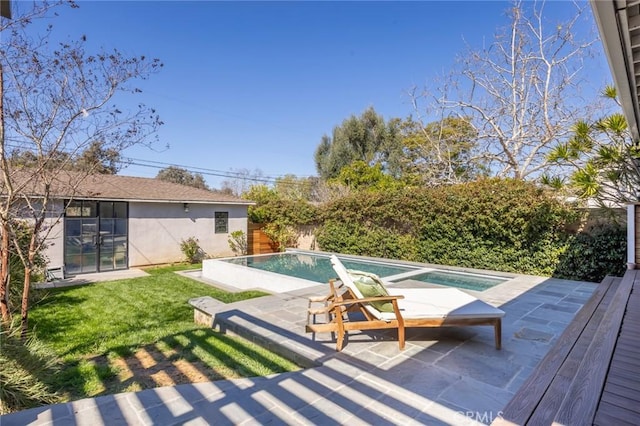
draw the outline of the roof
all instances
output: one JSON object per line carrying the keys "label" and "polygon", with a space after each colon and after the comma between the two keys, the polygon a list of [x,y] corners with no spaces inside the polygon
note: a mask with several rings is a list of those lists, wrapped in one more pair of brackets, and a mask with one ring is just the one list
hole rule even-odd
{"label": "roof", "polygon": [[[51,185],[51,198],[63,198],[128,201],[163,202],[230,204],[251,205],[255,203],[218,191],[212,191],[164,181],[158,179],[106,174],[88,175],[79,172],[65,171],[59,171]],[[43,194],[43,183],[35,181],[33,174],[23,170],[14,172],[13,177],[15,183],[25,183],[21,188],[14,184],[15,189],[25,195],[36,197]]]}
{"label": "roof", "polygon": [[640,0],[591,0],[592,9],[598,26],[605,52],[607,56],[619,97],[634,140],[638,140],[640,136],[639,128],[640,124],[639,86],[640,82]]}

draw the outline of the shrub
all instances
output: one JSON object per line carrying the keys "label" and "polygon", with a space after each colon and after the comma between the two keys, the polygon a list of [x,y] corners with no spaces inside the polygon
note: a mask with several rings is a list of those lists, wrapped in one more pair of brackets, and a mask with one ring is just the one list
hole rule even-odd
{"label": "shrub", "polygon": [[571,242],[568,248],[561,258],[556,270],[554,276],[567,279],[600,282],[606,275],[620,276],[624,275],[626,266],[626,255],[627,245],[625,228],[615,224],[602,224],[578,234]]}
{"label": "shrub", "polygon": [[204,258],[204,251],[200,248],[198,239],[194,237],[190,237],[185,240],[181,240],[180,247],[182,252],[185,257],[186,261],[190,263],[197,263]]}
{"label": "shrub", "polygon": [[54,375],[58,366],[55,354],[33,336],[30,335],[24,343],[20,340],[20,327],[16,325],[4,328],[0,332],[0,415],[48,404],[60,402],[60,397],[44,382],[45,378]]}
{"label": "shrub", "polygon": [[239,255],[243,255],[247,254],[247,238],[245,233],[241,230],[237,230],[230,233],[228,241],[230,247],[234,254]]}
{"label": "shrub", "polygon": [[[14,311],[19,310],[21,306],[24,282],[24,265],[18,254],[17,255],[16,250],[13,246],[10,248],[9,261],[10,280],[9,287],[9,303],[10,309]],[[26,221],[15,221],[14,226],[17,232],[18,241],[24,254],[28,251],[28,246],[33,230],[32,226]],[[41,253],[36,254],[34,261],[34,267],[31,274],[31,282],[37,282],[44,279],[44,272],[46,265],[46,260]],[[42,293],[31,291],[29,295],[30,304],[36,301]]]}
{"label": "shrub", "polygon": [[262,230],[273,242],[276,247],[273,248],[283,252],[287,247],[291,247],[296,244],[297,234],[296,230],[291,226],[280,221],[276,221],[267,224]]}
{"label": "shrub", "polygon": [[252,187],[243,197],[256,201],[256,205],[248,207],[248,216],[250,221],[254,223],[266,224],[278,221],[279,222],[288,225],[301,225],[314,223],[317,219],[318,215],[318,211],[316,207],[303,199],[292,199],[281,197],[277,192],[262,185]]}

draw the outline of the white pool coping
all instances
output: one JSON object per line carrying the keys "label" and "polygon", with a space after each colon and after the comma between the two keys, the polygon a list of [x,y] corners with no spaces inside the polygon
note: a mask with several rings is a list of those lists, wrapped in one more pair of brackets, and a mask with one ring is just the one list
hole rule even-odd
{"label": "white pool coping", "polygon": [[[240,290],[250,290],[259,289],[273,293],[283,293],[316,286],[323,283],[260,269],[232,263],[228,261],[233,259],[261,257],[274,255],[272,254],[255,255],[203,260],[201,278],[220,283],[228,287]],[[340,254],[341,258],[362,262],[394,266],[414,269],[394,275],[382,277],[385,281],[395,284],[402,280],[410,279],[411,277],[434,271],[456,274],[507,280],[511,279],[512,277],[444,269],[429,267],[423,267],[413,264],[383,260],[372,259]],[[283,253],[313,255],[321,257],[329,257],[330,253],[289,250]]]}

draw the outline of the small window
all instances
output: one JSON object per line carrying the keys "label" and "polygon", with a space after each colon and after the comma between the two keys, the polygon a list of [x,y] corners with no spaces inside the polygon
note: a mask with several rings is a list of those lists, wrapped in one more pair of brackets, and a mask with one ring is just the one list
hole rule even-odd
{"label": "small window", "polygon": [[86,201],[81,200],[77,201],[73,201],[69,202],[65,212],[65,217],[96,217],[97,209],[97,203],[94,201]]}
{"label": "small window", "polygon": [[228,212],[215,212],[215,233],[228,233],[228,216],[229,216]]}

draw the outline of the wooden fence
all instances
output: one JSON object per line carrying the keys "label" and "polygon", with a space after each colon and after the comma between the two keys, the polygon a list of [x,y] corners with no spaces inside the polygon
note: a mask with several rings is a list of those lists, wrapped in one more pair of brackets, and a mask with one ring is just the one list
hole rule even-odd
{"label": "wooden fence", "polygon": [[262,224],[249,223],[248,225],[247,246],[248,254],[251,255],[273,253],[278,251],[278,245],[271,240],[261,229],[265,226]]}

